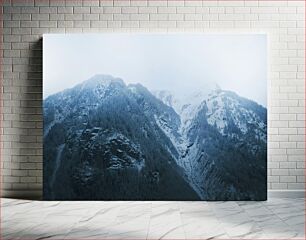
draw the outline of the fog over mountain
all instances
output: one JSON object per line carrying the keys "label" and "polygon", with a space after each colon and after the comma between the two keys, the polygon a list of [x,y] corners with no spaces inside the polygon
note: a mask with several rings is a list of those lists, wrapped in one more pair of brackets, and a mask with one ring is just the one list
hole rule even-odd
{"label": "fog over mountain", "polygon": [[241,97],[234,92],[222,90],[219,86],[215,85],[184,95],[177,96],[166,90],[151,91],[141,84],[125,84],[124,80],[110,75],[97,75],[73,87],[47,97],[43,102],[44,116],[44,199],[53,199],[163,200],[266,200],[267,121],[267,109],[251,100]]}
{"label": "fog over mountain", "polygon": [[43,75],[43,99],[92,77],[95,74],[103,74],[108,73],[123,79],[126,84],[135,84],[140,83],[150,90],[171,90],[175,96],[180,96],[198,89],[205,90],[209,84],[217,83],[225,90],[233,91],[244,97],[249,98],[266,107],[267,91],[267,65],[267,34],[247,34],[211,33],[207,34],[199,33],[139,33],[135,34],[127,33],[112,33],[99,34],[44,34],[43,55],[44,68]]}

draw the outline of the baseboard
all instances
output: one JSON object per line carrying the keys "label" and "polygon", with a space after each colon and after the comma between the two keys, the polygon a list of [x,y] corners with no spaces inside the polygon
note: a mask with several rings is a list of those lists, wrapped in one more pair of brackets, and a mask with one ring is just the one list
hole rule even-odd
{"label": "baseboard", "polygon": [[[2,190],[1,197],[6,198],[24,199],[35,200],[41,200],[42,198],[42,191],[40,190]],[[304,198],[305,196],[305,190],[268,190],[268,199],[271,198]]]}
{"label": "baseboard", "polygon": [[268,190],[268,199],[271,198],[305,198],[305,190]]}
{"label": "baseboard", "polygon": [[2,198],[10,198],[19,199],[36,200],[41,200],[42,198],[42,190],[2,190],[1,195]]}

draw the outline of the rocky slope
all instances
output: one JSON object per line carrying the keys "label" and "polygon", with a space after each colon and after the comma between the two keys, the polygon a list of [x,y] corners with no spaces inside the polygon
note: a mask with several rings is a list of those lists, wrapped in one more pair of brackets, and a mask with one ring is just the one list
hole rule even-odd
{"label": "rocky slope", "polygon": [[[174,110],[157,99],[146,89],[140,85],[134,85],[126,86],[122,80],[103,75],[97,75],[81,84],[47,98],[44,102],[44,199],[128,199],[132,200],[147,199],[164,199],[173,200],[178,199],[195,200],[200,198],[182,176],[180,168],[173,157],[178,155],[170,140],[159,127],[155,118],[172,126],[178,125],[180,120]],[[51,178],[56,170],[56,177]]]}
{"label": "rocky slope", "polygon": [[222,90],[218,87],[197,92],[181,99],[166,91],[154,92],[154,96],[150,91],[140,84],[127,85],[120,79],[107,75],[97,75],[72,88],[53,95],[44,100],[44,199],[119,199],[142,200],[156,199],[163,200],[196,200],[200,199],[213,200],[263,200],[266,196],[266,172],[267,114],[265,108],[232,92]]}

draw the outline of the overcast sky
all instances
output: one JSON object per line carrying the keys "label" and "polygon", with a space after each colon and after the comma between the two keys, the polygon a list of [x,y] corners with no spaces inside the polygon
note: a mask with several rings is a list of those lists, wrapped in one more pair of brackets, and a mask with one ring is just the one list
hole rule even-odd
{"label": "overcast sky", "polygon": [[55,93],[71,87],[97,74],[107,74],[122,78],[127,83],[140,83],[151,90],[169,90],[178,95],[202,89],[204,90],[213,83],[217,83],[222,89],[235,91],[239,95],[254,100],[266,107],[267,95],[267,43],[266,35],[262,34],[169,34],[129,34],[109,33],[107,34],[45,34],[43,41],[43,78],[44,98]]}

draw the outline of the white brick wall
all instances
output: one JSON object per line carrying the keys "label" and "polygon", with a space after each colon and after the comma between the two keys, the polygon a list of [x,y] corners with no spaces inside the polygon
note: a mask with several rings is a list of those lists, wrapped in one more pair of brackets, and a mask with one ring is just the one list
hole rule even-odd
{"label": "white brick wall", "polygon": [[42,186],[42,114],[41,104],[42,92],[42,44],[41,37],[43,33],[102,32],[129,31],[136,32],[198,31],[203,32],[266,32],[269,36],[269,102],[268,106],[269,118],[269,136],[268,177],[269,189],[294,190],[301,190],[305,188],[304,170],[305,166],[305,55],[305,10],[304,1],[232,1],[168,0],[157,1],[135,0],[83,0],[4,0],[2,9],[3,13],[3,42],[2,46],[3,60],[2,70],[3,78],[2,96],[3,102],[2,117],[2,186],[4,196],[14,195],[19,190],[31,192],[35,190],[41,192]]}

